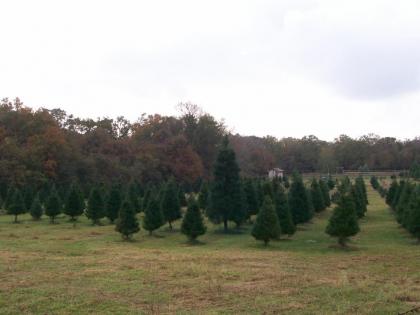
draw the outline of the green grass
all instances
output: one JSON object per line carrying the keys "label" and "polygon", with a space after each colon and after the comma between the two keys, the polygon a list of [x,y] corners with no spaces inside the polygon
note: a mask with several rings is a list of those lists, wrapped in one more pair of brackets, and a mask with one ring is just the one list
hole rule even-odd
{"label": "green grass", "polygon": [[361,220],[361,233],[351,241],[351,250],[344,251],[334,247],[335,241],[323,233],[331,210],[316,217],[312,223],[302,226],[291,240],[273,241],[267,249],[249,235],[249,226],[237,233],[224,235],[217,226],[209,226],[209,232],[201,239],[202,245],[190,246],[179,232],[169,232],[165,227],[158,231],[158,237],[150,237],[142,230],[132,242],[123,242],[111,225],[92,227],[85,218],[75,228],[63,217],[58,220],[60,224],[50,225],[45,217],[41,222],[32,222],[27,215],[21,217],[21,224],[11,224],[12,216],[0,216],[0,314],[260,314],[396,314],[420,305],[420,248],[410,236],[396,224],[391,213],[377,193],[369,187],[369,205],[367,217]]}

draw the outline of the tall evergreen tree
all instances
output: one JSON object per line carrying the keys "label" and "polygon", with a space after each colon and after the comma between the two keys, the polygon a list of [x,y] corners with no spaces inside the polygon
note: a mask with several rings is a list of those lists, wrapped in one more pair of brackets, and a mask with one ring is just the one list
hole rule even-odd
{"label": "tall evergreen tree", "polygon": [[88,202],[85,214],[86,214],[87,218],[91,220],[93,225],[98,224],[99,226],[100,222],[100,218],[101,220],[105,215],[105,206],[103,198],[100,191],[97,187],[94,187],[91,191],[90,195],[89,196]]}
{"label": "tall evergreen tree", "polygon": [[262,206],[257,215],[257,217],[251,233],[253,237],[257,240],[262,240],[266,246],[270,240],[274,240],[279,238],[281,234],[281,230],[279,220],[273,203],[270,197],[266,195]]}
{"label": "tall evergreen tree", "polygon": [[291,236],[296,232],[296,227],[293,220],[290,210],[289,204],[285,190],[281,185],[275,194],[275,204],[276,212],[278,216],[281,229],[281,233]]}
{"label": "tall evergreen tree", "polygon": [[258,212],[259,207],[259,203],[258,196],[254,181],[250,179],[249,179],[244,182],[244,190],[248,207],[248,216],[256,215]]}
{"label": "tall evergreen tree", "polygon": [[338,242],[341,246],[345,247],[349,237],[357,234],[360,230],[357,219],[355,204],[352,197],[348,194],[344,194],[340,196],[340,199],[337,205],[334,209],[333,213],[326,228],[326,233],[334,237],[338,237]]}
{"label": "tall evergreen tree", "polygon": [[178,193],[178,188],[176,184],[174,179],[170,179],[164,186],[160,205],[162,213],[166,222],[168,222],[170,230],[172,230],[172,222],[173,222],[182,217],[180,203]]}
{"label": "tall evergreen tree", "polygon": [[296,224],[308,222],[312,217],[311,206],[311,202],[309,198],[308,199],[308,194],[302,179],[300,175],[296,173],[293,177],[293,181],[290,188],[289,193],[289,203],[294,223]]}
{"label": "tall evergreen tree", "polygon": [[56,190],[54,186],[50,189],[50,194],[47,199],[45,205],[45,213],[49,218],[50,216],[50,222],[53,223],[55,222],[55,218],[62,212],[62,203]]}
{"label": "tall evergreen tree", "polygon": [[330,207],[331,205],[331,200],[329,192],[329,189],[326,182],[325,181],[321,179],[320,181],[319,179],[319,185],[323,196],[324,204],[325,202],[325,207]]}
{"label": "tall evergreen tree", "polygon": [[148,206],[146,208],[144,212],[143,224],[143,228],[148,231],[149,231],[149,235],[152,235],[153,231],[158,229],[159,228],[165,223],[163,215],[161,211],[160,202],[157,193],[151,193],[149,200]]}
{"label": "tall evergreen tree", "polygon": [[34,220],[38,220],[42,217],[43,211],[43,209],[38,195],[36,195],[32,202],[32,204],[30,208],[30,214],[33,219]]}
{"label": "tall evergreen tree", "polygon": [[[244,196],[239,175],[240,170],[237,163],[235,153],[229,146],[227,135],[223,142],[214,167],[214,181],[212,185],[211,198],[211,213],[210,219],[216,223],[223,222],[225,232],[228,232],[228,221],[233,219],[237,223],[246,219],[246,214],[243,210],[244,204]],[[243,218],[239,217],[243,214]]]}
{"label": "tall evergreen tree", "polygon": [[12,202],[11,203],[7,210],[8,215],[9,214],[14,215],[14,223],[18,223],[18,215],[23,214],[27,211],[25,206],[24,199],[20,190],[15,190]]}
{"label": "tall evergreen tree", "polygon": [[181,232],[188,237],[189,241],[195,241],[197,237],[206,233],[206,227],[204,223],[204,220],[197,202],[196,202],[194,198],[190,198],[188,203],[188,207],[182,222],[181,228]]}
{"label": "tall evergreen tree", "polygon": [[355,181],[357,189],[361,192],[361,195],[363,199],[364,205],[368,205],[369,204],[365,182],[362,176],[358,176]]}
{"label": "tall evergreen tree", "polygon": [[310,191],[311,191],[312,200],[315,212],[320,212],[326,208],[323,195],[320,187],[318,181],[314,178],[311,183],[311,187]]}
{"label": "tall evergreen tree", "polygon": [[273,182],[267,180],[263,182],[262,187],[263,192],[264,196],[269,196],[273,201],[274,196],[273,187]]}
{"label": "tall evergreen tree", "polygon": [[[106,216],[110,221],[112,223],[118,218],[122,203],[122,199],[121,192],[118,186],[114,185],[111,189],[109,193],[108,197],[106,201]],[[132,207],[128,210],[133,210],[134,208]],[[129,202],[131,201],[125,200]]]}
{"label": "tall evergreen tree", "polygon": [[71,185],[69,193],[67,194],[67,198],[64,207],[64,213],[69,216],[71,217],[71,221],[76,221],[78,216],[82,215],[84,211],[85,207],[85,203],[83,199],[82,194],[80,190],[76,184],[75,183]]}
{"label": "tall evergreen tree", "polygon": [[335,187],[336,182],[333,179],[331,175],[328,177],[328,181],[327,183],[329,190],[333,190]]}
{"label": "tall evergreen tree", "polygon": [[[132,238],[132,235],[136,233],[140,230],[139,223],[136,216],[136,212],[135,212],[131,202],[126,199],[122,204],[119,213],[115,228],[115,230],[119,232],[122,236],[124,240],[128,240]],[[119,190],[115,190],[114,193],[116,198],[118,192],[119,195]],[[113,195],[111,190],[111,196]]]}

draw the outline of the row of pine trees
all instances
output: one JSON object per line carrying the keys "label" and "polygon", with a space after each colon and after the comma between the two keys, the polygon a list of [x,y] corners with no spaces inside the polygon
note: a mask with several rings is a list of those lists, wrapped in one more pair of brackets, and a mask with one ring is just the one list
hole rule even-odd
{"label": "row of pine trees", "polygon": [[373,187],[379,191],[386,191],[385,195],[384,195],[386,202],[394,212],[397,222],[420,242],[420,185],[407,179],[398,181],[394,178],[387,191],[376,178],[372,177],[371,182]]}
{"label": "row of pine trees", "polygon": [[[252,234],[257,240],[262,240],[266,245],[271,240],[279,238],[283,235],[294,235],[297,225],[310,221],[316,213],[322,211],[331,205],[330,192],[337,183],[330,178],[317,180],[313,179],[307,187],[299,174],[295,173],[290,184],[288,178],[269,180],[241,178],[235,154],[226,138],[221,147],[214,168],[213,180],[202,185],[200,192],[190,193],[187,200],[186,195],[173,178],[161,185],[144,189],[135,181],[125,188],[121,185],[115,185],[107,189],[103,184],[93,187],[86,199],[77,184],[72,184],[66,192],[57,190],[54,186],[50,187],[47,195],[44,190],[34,193],[29,189],[20,190],[11,186],[2,207],[18,221],[18,215],[29,212],[35,221],[45,214],[54,223],[57,216],[64,213],[74,222],[83,214],[95,224],[100,224],[103,217],[116,224],[116,230],[122,234],[123,238],[128,239],[140,230],[140,217],[142,226],[149,234],[166,224],[172,229],[173,223],[182,218],[181,231],[192,241],[206,232],[204,215],[213,223],[223,225],[225,231],[229,231],[229,222],[233,222],[238,227],[255,219]],[[353,186],[347,178],[338,186],[336,194],[340,196],[327,230],[328,234],[339,237],[341,244],[352,233],[347,232],[341,235],[337,226],[342,223],[340,215],[336,215],[337,208],[352,208],[350,212],[354,211],[356,217],[363,217],[366,210],[367,198],[363,178],[358,178]],[[182,207],[188,207],[183,215]],[[136,214],[143,212],[142,217]]]}

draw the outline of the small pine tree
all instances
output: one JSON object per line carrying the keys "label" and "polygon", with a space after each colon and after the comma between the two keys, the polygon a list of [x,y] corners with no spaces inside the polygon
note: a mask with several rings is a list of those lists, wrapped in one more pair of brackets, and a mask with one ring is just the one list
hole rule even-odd
{"label": "small pine tree", "polygon": [[118,218],[116,224],[115,230],[122,234],[123,240],[127,240],[131,239],[132,235],[136,233],[140,230],[139,223],[136,216],[136,212],[134,210],[130,201],[127,200],[122,203]]}
{"label": "small pine tree", "polygon": [[54,186],[50,189],[50,194],[47,199],[45,205],[45,213],[49,218],[50,216],[50,222],[53,223],[55,222],[55,218],[62,212],[62,203],[56,190]]}
{"label": "small pine tree", "polygon": [[331,205],[331,200],[329,192],[329,189],[325,181],[323,180],[319,180],[319,184],[321,191],[323,195],[323,199],[326,207],[330,207]]}
{"label": "small pine tree", "polygon": [[262,240],[266,247],[270,240],[274,240],[279,238],[281,234],[281,230],[278,217],[273,203],[270,197],[266,196],[264,200],[263,204],[257,215],[257,217],[251,233],[253,237],[257,240]]}
{"label": "small pine tree", "polygon": [[103,199],[101,193],[99,189],[95,187],[96,188],[93,188],[89,196],[87,207],[85,214],[86,214],[87,218],[91,220],[93,225],[98,224],[99,226],[100,222],[100,218],[101,220],[105,215],[105,207]]}
{"label": "small pine tree", "polygon": [[188,207],[182,222],[181,228],[181,232],[188,237],[191,242],[195,241],[197,237],[206,233],[206,227],[204,223],[204,220],[197,202],[196,202],[194,198],[190,198],[188,203]]}
{"label": "small pine tree", "polygon": [[134,181],[133,181],[129,184],[128,191],[128,196],[133,207],[136,212],[140,212],[141,207],[140,202],[140,194],[137,183]]}
{"label": "small pine tree", "polygon": [[406,215],[409,209],[409,204],[411,195],[413,191],[413,186],[411,182],[406,182],[404,185],[403,189],[399,198],[397,207],[396,208],[396,216],[397,222],[401,224],[402,226],[404,223],[404,218]]}
{"label": "small pine tree", "polygon": [[282,234],[288,235],[289,236],[293,235],[296,231],[296,227],[293,221],[289,205],[287,198],[287,194],[282,186],[280,186],[277,191],[275,195],[275,202],[276,212],[278,216]]}
{"label": "small pine tree", "polygon": [[[112,223],[118,218],[122,202],[121,192],[118,186],[113,186],[110,191],[109,195],[106,202],[106,216],[110,221]],[[132,209],[134,212],[133,208]]]}
{"label": "small pine tree", "polygon": [[152,193],[149,199],[149,203],[144,212],[143,224],[143,228],[148,231],[149,231],[149,235],[152,235],[153,231],[159,228],[165,223],[163,215],[161,211],[160,204],[158,197],[156,193]]}
{"label": "small pine tree", "polygon": [[64,213],[69,216],[71,217],[71,221],[76,221],[78,216],[82,215],[84,211],[85,205],[80,189],[78,188],[76,184],[73,184],[70,188],[64,207]]}
{"label": "small pine tree", "polygon": [[30,214],[34,221],[38,220],[42,217],[43,211],[41,203],[37,194],[34,199],[30,208]]}
{"label": "small pine tree", "polygon": [[323,195],[320,187],[318,181],[314,178],[311,183],[311,187],[310,191],[311,191],[312,200],[315,212],[320,212],[326,208]]}
{"label": "small pine tree", "polygon": [[356,235],[360,230],[357,219],[355,204],[352,198],[349,194],[344,194],[340,196],[340,199],[337,205],[334,209],[333,213],[326,228],[326,233],[334,237],[338,237],[338,243],[343,247],[345,247],[348,239],[348,237]]}
{"label": "small pine tree", "polygon": [[309,198],[308,193],[305,187],[302,179],[300,175],[294,174],[292,183],[289,192],[289,203],[294,223],[295,224],[303,223],[308,222],[312,218],[311,203]]}
{"label": "small pine tree", "polygon": [[181,210],[179,198],[178,193],[178,188],[173,178],[164,185],[162,195],[160,207],[161,207],[161,211],[163,215],[166,222],[168,222],[170,230],[172,230],[172,222],[182,217],[181,216]]}
{"label": "small pine tree", "polygon": [[25,206],[24,199],[20,190],[15,190],[13,200],[8,208],[8,214],[14,215],[14,223],[18,223],[18,215],[26,212],[26,208]]}

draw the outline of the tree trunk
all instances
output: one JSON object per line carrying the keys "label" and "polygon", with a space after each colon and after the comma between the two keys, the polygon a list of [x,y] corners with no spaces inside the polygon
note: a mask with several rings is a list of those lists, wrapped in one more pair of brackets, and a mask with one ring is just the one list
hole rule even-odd
{"label": "tree trunk", "polygon": [[15,223],[19,222],[17,220],[17,214],[15,214],[14,223]]}
{"label": "tree trunk", "polygon": [[227,219],[224,219],[224,223],[223,221],[224,225],[224,232],[226,233],[228,230],[228,223]]}
{"label": "tree trunk", "polygon": [[341,247],[346,247],[346,238],[344,237],[339,237],[338,242]]}
{"label": "tree trunk", "polygon": [[170,230],[172,231],[173,230],[172,226],[171,221],[168,221]]}
{"label": "tree trunk", "polygon": [[265,238],[264,243],[264,245],[267,246],[269,241],[270,240],[266,240]]}

